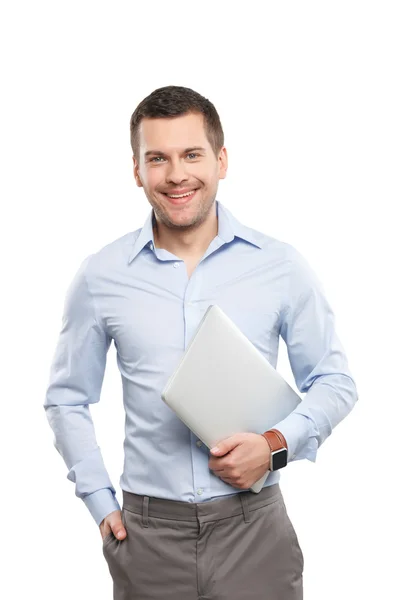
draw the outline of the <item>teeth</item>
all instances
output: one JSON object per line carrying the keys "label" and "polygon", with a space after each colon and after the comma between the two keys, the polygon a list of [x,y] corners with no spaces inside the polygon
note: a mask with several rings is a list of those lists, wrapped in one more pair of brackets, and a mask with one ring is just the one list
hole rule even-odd
{"label": "teeth", "polygon": [[180,198],[185,197],[192,194],[195,190],[191,190],[191,191],[185,194],[180,195],[176,195],[168,194],[167,195],[172,198]]}

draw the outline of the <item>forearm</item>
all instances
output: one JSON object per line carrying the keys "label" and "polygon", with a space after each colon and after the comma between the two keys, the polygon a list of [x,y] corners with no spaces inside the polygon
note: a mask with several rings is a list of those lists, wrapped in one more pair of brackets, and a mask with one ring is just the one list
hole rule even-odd
{"label": "forearm", "polygon": [[54,444],[57,450],[63,458],[68,468],[67,478],[75,484],[75,495],[82,499],[92,515],[98,525],[105,516],[114,510],[121,509],[115,496],[116,492],[111,482],[105,467],[99,446],[96,441],[93,423],[91,418],[89,405],[50,405],[50,391],[45,406],[46,414],[50,425],[55,435]]}
{"label": "forearm", "polygon": [[283,433],[288,445],[288,461],[306,458],[311,461],[315,462],[318,448],[332,432],[333,428],[350,413],[358,398],[356,386],[351,376],[343,373],[334,373],[317,377],[302,400],[296,408],[288,417],[273,426]]}

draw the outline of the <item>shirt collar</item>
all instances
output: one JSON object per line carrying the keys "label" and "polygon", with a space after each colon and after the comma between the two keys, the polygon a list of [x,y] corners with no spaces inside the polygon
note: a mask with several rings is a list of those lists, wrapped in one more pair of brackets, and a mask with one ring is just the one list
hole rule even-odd
{"label": "shirt collar", "polygon": [[[252,229],[244,225],[233,216],[232,214],[220,201],[216,200],[216,209],[218,221],[218,236],[226,243],[233,241],[235,237],[242,239],[250,243],[259,248],[262,248],[259,240],[257,240],[255,233]],[[146,246],[154,247],[154,234],[153,229],[154,209],[152,208],[138,236],[134,242],[128,261],[129,265],[142,249]]]}

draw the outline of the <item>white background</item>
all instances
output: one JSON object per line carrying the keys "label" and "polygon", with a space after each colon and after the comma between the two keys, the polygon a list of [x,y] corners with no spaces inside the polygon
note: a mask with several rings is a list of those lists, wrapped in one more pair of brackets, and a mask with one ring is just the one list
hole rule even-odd
{"label": "white background", "polygon": [[[304,584],[305,600],[395,597],[398,591],[399,498],[396,494],[399,403],[398,383],[399,297],[397,291],[399,247],[399,33],[398,2],[379,1],[202,3],[158,2],[70,2],[4,2],[1,11],[1,164],[2,356],[1,397],[2,423],[1,446],[2,549],[0,594],[3,598],[112,599],[112,582],[103,555],[98,527],[66,478],[67,468],[53,446],[53,436],[42,408],[50,365],[59,332],[65,292],[82,259],[123,234],[141,227],[151,207],[133,179],[128,120],[137,104],[155,88],[171,84],[191,87],[213,101],[222,119],[229,158],[228,178],[220,182],[218,198],[245,224],[290,243],[303,253],[320,277],[336,316],[338,334],[344,344],[360,396],[355,408],[320,448],[316,464],[298,460],[282,472],[281,487],[305,557]],[[100,402],[92,408],[98,442],[120,502],[119,478],[122,468],[123,416],[121,384],[112,345]],[[277,368],[292,382],[285,346],[282,341]]]}

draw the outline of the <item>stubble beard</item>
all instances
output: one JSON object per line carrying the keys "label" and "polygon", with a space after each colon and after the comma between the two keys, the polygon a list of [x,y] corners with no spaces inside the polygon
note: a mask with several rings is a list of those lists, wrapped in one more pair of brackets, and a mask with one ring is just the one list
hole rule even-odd
{"label": "stubble beard", "polygon": [[185,231],[191,230],[199,227],[207,218],[214,205],[216,197],[216,191],[212,198],[204,202],[200,202],[197,206],[197,210],[190,221],[183,224],[177,223],[171,220],[167,211],[164,210],[160,203],[156,202],[152,198],[148,196],[149,202],[153,208],[155,214],[160,222],[167,227],[174,230]]}

